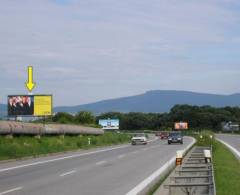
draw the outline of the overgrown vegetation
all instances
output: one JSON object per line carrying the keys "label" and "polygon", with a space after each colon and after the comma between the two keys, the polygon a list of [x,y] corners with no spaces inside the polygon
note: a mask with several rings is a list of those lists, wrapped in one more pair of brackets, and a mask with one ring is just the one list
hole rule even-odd
{"label": "overgrown vegetation", "polygon": [[[124,143],[129,142],[130,138],[128,134],[122,134],[107,132],[103,135],[97,136],[64,136],[66,137],[60,136],[43,136],[39,139],[29,136],[20,136],[12,138],[7,138],[3,136],[0,136],[0,160],[14,159],[19,158],[30,156],[35,156],[52,153],[75,150],[80,149],[88,149],[94,147],[101,146],[105,146]],[[88,144],[88,138],[92,139],[91,140],[91,145]]]}
{"label": "overgrown vegetation", "polygon": [[66,124],[68,123],[81,124],[88,124],[97,125],[99,119],[105,119],[109,118],[114,119],[120,119],[120,130],[142,130],[146,129],[157,130],[170,130],[174,127],[174,122],[185,121],[189,123],[190,128],[196,130],[209,129],[217,131],[221,129],[221,122],[228,121],[236,122],[240,122],[240,108],[236,107],[215,108],[210,106],[206,106],[198,107],[200,106],[180,105],[175,105],[169,113],[142,113],[134,112],[126,113],[112,112],[104,113],[96,117],[90,112],[82,111],[75,115],[73,115],[66,113],[58,113],[53,117],[47,119],[47,122],[54,122]]}

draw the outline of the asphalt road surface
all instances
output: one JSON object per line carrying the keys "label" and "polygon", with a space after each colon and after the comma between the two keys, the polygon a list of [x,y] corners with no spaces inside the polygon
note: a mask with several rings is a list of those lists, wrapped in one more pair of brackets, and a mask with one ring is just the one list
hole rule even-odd
{"label": "asphalt road surface", "polygon": [[0,195],[81,195],[122,195],[127,193],[140,183],[155,171],[165,164],[168,160],[174,156],[177,150],[184,149],[192,142],[192,138],[184,137],[184,145],[176,144],[168,145],[166,140],[156,140],[144,145],[131,146],[130,144],[77,152],[73,152],[62,155],[41,158],[15,162],[0,164]]}
{"label": "asphalt road surface", "polygon": [[[239,152],[240,152],[240,135],[230,134],[216,134],[216,137],[221,140],[225,142],[234,148]],[[238,158],[240,159],[239,155]]]}

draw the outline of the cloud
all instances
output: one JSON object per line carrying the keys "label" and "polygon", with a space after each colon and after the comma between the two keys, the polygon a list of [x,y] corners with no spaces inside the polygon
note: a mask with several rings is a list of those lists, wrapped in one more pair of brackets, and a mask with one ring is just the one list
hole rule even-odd
{"label": "cloud", "polygon": [[[218,93],[226,93],[239,92],[239,82],[236,75],[240,72],[240,60],[237,54],[240,52],[239,39],[240,30],[239,23],[240,13],[238,8],[240,4],[237,0],[204,0],[200,1],[188,0],[184,1],[174,0],[130,1],[108,0],[90,0],[86,1],[70,0],[52,0],[32,1],[28,0],[18,1],[3,0],[0,9],[0,21],[1,25],[0,36],[0,71],[3,73],[0,78],[0,87],[4,96],[10,93],[25,93],[24,83],[26,79],[26,69],[27,65],[33,65],[37,84],[36,93],[53,93],[56,105],[65,104],[66,96],[72,104],[78,104],[127,95],[131,95],[153,89],[179,89]],[[214,77],[214,82],[210,85],[210,79]]]}

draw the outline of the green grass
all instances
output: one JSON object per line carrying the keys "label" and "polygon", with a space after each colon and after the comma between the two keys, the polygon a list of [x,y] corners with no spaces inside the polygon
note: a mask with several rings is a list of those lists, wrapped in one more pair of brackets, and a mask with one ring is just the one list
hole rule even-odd
{"label": "green grass", "polygon": [[228,148],[219,142],[215,141],[217,142],[214,142],[213,157],[214,165],[215,177],[217,193],[219,195],[240,195],[240,162],[232,153]]}
{"label": "green grass", "polygon": [[[126,143],[130,141],[129,135],[106,132],[104,135],[94,136],[64,136],[66,137],[58,136],[42,136],[40,140],[31,136],[17,136],[11,139],[4,136],[0,136],[0,160],[15,159],[31,156],[36,156],[53,153],[76,150],[79,149],[89,149],[94,147],[107,146],[117,144]],[[91,145],[88,145],[88,138],[91,138]]]}

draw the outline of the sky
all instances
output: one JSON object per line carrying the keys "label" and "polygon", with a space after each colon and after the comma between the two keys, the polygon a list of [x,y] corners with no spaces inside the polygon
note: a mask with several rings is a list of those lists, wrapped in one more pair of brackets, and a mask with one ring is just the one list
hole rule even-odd
{"label": "sky", "polygon": [[35,94],[53,94],[54,106],[65,105],[78,105],[112,98],[121,97],[144,93],[149,90],[181,90],[220,94],[240,93],[240,0],[234,0],[129,0],[25,0],[1,0],[0,17],[0,103],[5,103],[7,94],[28,94],[24,84],[27,79],[27,65],[33,65],[34,79],[37,85],[33,92]]}

